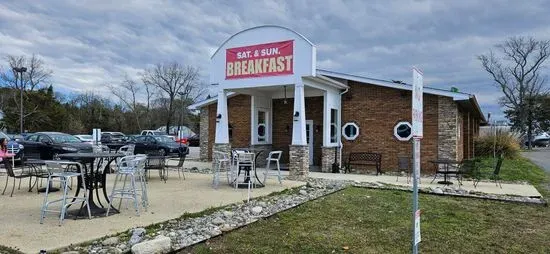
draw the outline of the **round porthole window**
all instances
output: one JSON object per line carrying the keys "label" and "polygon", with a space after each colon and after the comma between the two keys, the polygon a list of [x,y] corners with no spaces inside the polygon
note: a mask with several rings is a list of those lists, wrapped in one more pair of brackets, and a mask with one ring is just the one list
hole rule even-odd
{"label": "round porthole window", "polygon": [[350,123],[346,123],[342,128],[342,133],[343,137],[347,140],[354,140],[358,137],[359,133],[359,129],[358,125],[352,122],[348,122]]}
{"label": "round porthole window", "polygon": [[260,125],[259,123],[257,129],[258,141],[265,141],[266,135],[266,125],[262,123]]}
{"label": "round porthole window", "polygon": [[412,127],[410,123],[408,122],[400,122],[396,124],[394,128],[394,135],[398,140],[403,141],[409,141],[412,136]]}

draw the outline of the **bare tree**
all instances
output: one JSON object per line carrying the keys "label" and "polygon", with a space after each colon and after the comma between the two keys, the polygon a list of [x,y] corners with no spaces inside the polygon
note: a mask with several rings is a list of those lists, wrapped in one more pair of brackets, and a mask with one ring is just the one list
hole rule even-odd
{"label": "bare tree", "polygon": [[550,41],[538,41],[531,37],[512,37],[503,43],[496,46],[501,55],[499,57],[492,51],[487,55],[482,55],[478,56],[485,70],[489,73],[495,84],[504,94],[499,103],[506,108],[505,112],[510,120],[512,121],[515,129],[527,132],[528,144],[529,150],[531,147],[531,140],[535,123],[533,103],[533,98],[537,98],[547,93],[547,89],[544,87],[546,80],[540,73],[544,66],[550,55]]}
{"label": "bare tree", "polygon": [[23,73],[23,90],[28,90],[32,91],[37,88],[41,86],[45,86],[49,84],[50,79],[53,72],[45,67],[43,60],[34,54],[29,59],[25,56],[19,56],[7,55],[6,60],[10,68],[4,72],[0,73],[0,78],[6,86],[11,87],[17,89],[21,89],[21,81],[16,79],[16,73],[14,72],[14,68],[26,67],[27,71]]}
{"label": "bare tree", "polygon": [[196,94],[201,92],[202,83],[199,82],[199,74],[198,69],[190,66],[183,66],[176,62],[161,64],[157,64],[154,68],[148,69],[142,74],[142,79],[145,84],[151,85],[159,90],[163,97],[167,99],[167,104],[165,109],[167,113],[166,122],[166,130],[169,130],[175,110],[174,107],[174,101],[178,95],[182,96],[185,99],[197,96]]}
{"label": "bare tree", "polygon": [[[45,68],[43,60],[34,54],[29,58],[22,56],[17,56],[9,55],[5,57],[8,64],[9,69],[0,73],[0,80],[2,81],[3,85],[20,91],[20,95],[17,97],[17,93],[13,93],[13,99],[21,118],[20,123],[22,128],[25,118],[38,112],[39,105],[25,105],[24,102],[29,100],[25,91],[32,91],[36,88],[42,86],[46,87],[48,84],[52,74],[52,71]],[[15,72],[15,68],[20,68],[25,66],[27,71],[22,73],[22,77]],[[21,108],[25,109],[24,114]]]}
{"label": "bare tree", "polygon": [[123,103],[124,107],[128,108],[133,114],[137,124],[139,130],[141,130],[139,107],[139,104],[137,96],[140,93],[141,89],[137,83],[132,79],[125,75],[125,79],[119,86],[111,85],[107,85],[112,93]]}

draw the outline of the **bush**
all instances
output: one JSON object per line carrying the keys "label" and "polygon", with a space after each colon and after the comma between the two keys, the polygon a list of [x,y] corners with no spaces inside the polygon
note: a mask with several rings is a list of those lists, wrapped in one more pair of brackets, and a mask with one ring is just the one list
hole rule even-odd
{"label": "bush", "polygon": [[497,155],[502,153],[505,157],[510,158],[515,158],[519,155],[520,147],[519,140],[510,133],[496,130],[496,134],[487,135],[482,137],[478,137],[475,141],[475,156],[492,156],[495,149]]}

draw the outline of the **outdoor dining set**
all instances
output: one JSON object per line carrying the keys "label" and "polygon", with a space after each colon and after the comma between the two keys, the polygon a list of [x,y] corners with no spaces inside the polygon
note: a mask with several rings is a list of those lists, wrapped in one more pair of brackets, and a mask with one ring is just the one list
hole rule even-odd
{"label": "outdoor dining set", "polygon": [[[141,208],[146,209],[149,203],[147,195],[147,174],[150,178],[151,171],[157,170],[162,181],[166,182],[170,168],[177,169],[179,178],[184,177],[183,166],[186,154],[180,153],[174,157],[165,156],[154,152],[134,155],[134,145],[121,146],[116,152],[106,146],[98,145],[93,145],[93,152],[83,153],[68,153],[55,155],[53,159],[47,160],[40,159],[40,154],[25,154],[25,158],[22,162],[22,168],[15,170],[11,167],[6,168],[6,182],[2,194],[5,194],[9,179],[13,177],[13,184],[10,196],[12,198],[15,187],[15,180],[19,179],[19,190],[22,178],[29,178],[29,193],[35,186],[38,192],[44,192],[44,198],[40,211],[40,224],[48,212],[60,213],[59,222],[61,226],[66,216],[76,219],[80,217],[89,218],[100,216],[109,216],[109,214],[118,213],[123,199],[133,200],[134,208],[138,216]],[[115,173],[114,183],[111,190],[107,190],[107,173]],[[61,198],[52,199],[50,193],[61,191]],[[68,211],[68,207],[80,204],[80,209]],[[166,165],[166,161],[177,160],[177,165]],[[51,208],[53,204],[60,204],[61,210],[55,210]],[[121,199],[116,209],[113,204],[115,199]],[[45,178],[47,187],[39,188]],[[74,186],[74,195],[70,194]],[[72,185],[76,181],[76,186]]]}
{"label": "outdoor dining set", "polygon": [[[166,183],[170,170],[177,170],[179,178],[186,179],[182,168],[187,154],[181,153],[176,156],[167,156],[152,151],[145,154],[134,154],[134,146],[130,144],[121,147],[115,151],[101,145],[93,145],[93,152],[83,153],[74,153],[56,154],[52,160],[41,160],[39,154],[26,154],[20,169],[7,168],[6,182],[2,194],[5,194],[10,178],[14,179],[10,198],[16,186],[16,179],[20,179],[18,189],[21,189],[21,179],[29,178],[29,193],[36,187],[37,192],[42,192],[44,198],[40,208],[40,224],[48,213],[59,213],[59,225],[63,224],[66,217],[75,219],[101,217],[119,213],[123,200],[129,201],[138,217],[142,209],[146,211],[149,204],[149,200],[147,192],[149,179],[152,171],[158,171],[160,180]],[[265,151],[243,148],[233,150],[229,153],[214,151],[214,168],[212,184],[213,188],[218,189],[221,178],[226,178],[228,184],[235,188],[248,188],[248,199],[250,199],[252,188],[264,188],[266,179],[270,175],[277,176],[278,181],[282,184],[282,179],[279,162],[282,151],[269,151],[266,161],[267,165],[262,181],[258,176],[256,165],[259,157]],[[107,174],[114,174],[114,180],[107,189]],[[61,195],[52,196],[52,192],[61,192]],[[276,167],[276,171],[267,170],[272,166]],[[43,180],[47,180],[45,186],[41,189]],[[69,210],[72,205],[78,208]]]}
{"label": "outdoor dining set", "polygon": [[[248,200],[250,200],[251,193],[251,189],[264,187],[268,176],[276,176],[280,184],[282,183],[282,178],[280,164],[280,159],[283,151],[271,151],[267,154],[266,163],[263,173],[263,180],[260,180],[257,174],[257,166],[262,163],[257,159],[266,151],[249,148],[233,148],[230,153],[219,151],[213,151],[213,165],[214,169],[213,186],[217,189],[222,178],[226,178],[228,184],[236,188],[248,188]],[[271,166],[275,167],[276,171],[271,170]],[[241,172],[244,180],[240,181]]]}

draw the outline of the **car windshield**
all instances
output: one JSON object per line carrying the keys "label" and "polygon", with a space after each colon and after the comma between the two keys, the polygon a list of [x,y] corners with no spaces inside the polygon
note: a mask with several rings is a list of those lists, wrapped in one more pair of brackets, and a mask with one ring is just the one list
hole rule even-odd
{"label": "car windshield", "polygon": [[165,135],[165,133],[164,132],[156,131],[151,132],[154,134],[152,135]]}
{"label": "car windshield", "polygon": [[172,138],[164,136],[156,136],[154,137],[158,142],[167,143],[175,142]]}
{"label": "car windshield", "polygon": [[81,141],[77,138],[71,135],[65,134],[49,134],[50,138],[56,143],[80,143]]}
{"label": "car windshield", "polygon": [[10,141],[10,140],[9,136],[2,132],[0,132],[0,138],[4,138],[9,141]]}
{"label": "car windshield", "polygon": [[80,135],[79,137],[82,139],[91,139],[89,140],[93,139],[92,135]]}

